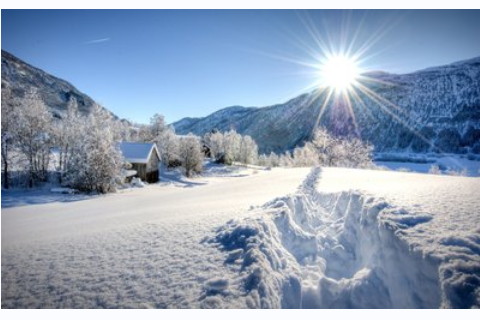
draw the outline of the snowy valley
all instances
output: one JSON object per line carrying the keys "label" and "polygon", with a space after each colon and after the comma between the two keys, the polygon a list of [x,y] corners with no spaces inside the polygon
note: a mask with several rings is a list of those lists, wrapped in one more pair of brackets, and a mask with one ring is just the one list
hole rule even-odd
{"label": "snowy valley", "polygon": [[[374,101],[353,105],[361,132],[351,135],[350,118],[336,119],[331,107],[320,120],[323,95],[313,91],[279,105],[262,108],[231,107],[199,119],[187,118],[168,126],[162,115],[154,114],[147,125],[121,120],[70,85],[2,51],[2,126],[1,308],[480,308],[480,97],[480,58],[402,75],[375,73],[375,89],[381,97],[400,107],[390,112],[375,106]],[[124,149],[145,151],[141,157],[132,151],[128,161]],[[140,172],[152,179],[151,184],[140,180]]]}
{"label": "snowy valley", "polygon": [[[433,151],[438,152],[465,153],[472,152],[477,156],[480,150],[480,57],[402,75],[381,72],[367,73],[361,81],[366,91],[359,90],[353,94],[357,98],[351,100],[353,114],[348,115],[348,109],[340,113],[336,112],[335,101],[330,101],[324,110],[323,105],[329,93],[317,89],[294,98],[284,103],[260,108],[251,108],[236,106],[223,109],[201,118],[186,118],[173,123],[177,133],[184,134],[191,132],[201,136],[212,129],[225,130],[234,129],[240,133],[252,136],[258,143],[261,152],[281,152],[292,149],[310,139],[317,125],[317,121],[329,131],[341,135],[356,135],[373,144],[376,152],[408,152],[421,153]],[[373,91],[377,96],[372,96]]]}

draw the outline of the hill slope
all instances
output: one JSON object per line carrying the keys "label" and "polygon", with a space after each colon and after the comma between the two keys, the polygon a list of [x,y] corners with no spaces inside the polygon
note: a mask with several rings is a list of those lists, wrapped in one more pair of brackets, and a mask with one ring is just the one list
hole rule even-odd
{"label": "hill slope", "polygon": [[[96,102],[87,95],[81,92],[72,85],[66,81],[51,75],[40,69],[36,68],[7,52],[2,50],[1,54],[2,66],[1,74],[2,84],[2,105],[12,103],[12,98],[24,98],[27,93],[32,92],[37,92],[40,96],[42,100],[50,109],[56,117],[61,117],[71,99],[76,99],[78,109],[81,114],[89,114]],[[4,100],[3,97],[10,97]]]}
{"label": "hill slope", "polygon": [[[320,124],[336,135],[360,135],[363,139],[373,143],[377,151],[405,151],[422,152],[431,151],[480,153],[480,57],[443,66],[431,68],[408,74],[400,75],[377,72],[366,75],[372,80],[362,83],[386,102],[380,103],[358,90],[360,100],[352,103],[354,118],[349,116],[345,104],[328,103],[320,120]],[[234,129],[243,134],[251,135],[257,142],[262,152],[281,151],[292,149],[310,137],[327,94],[315,91],[294,98],[285,103],[263,108],[252,108],[232,107],[223,109],[203,118],[186,118],[174,123],[177,133],[184,134],[190,132],[201,135],[213,129],[224,130]]]}

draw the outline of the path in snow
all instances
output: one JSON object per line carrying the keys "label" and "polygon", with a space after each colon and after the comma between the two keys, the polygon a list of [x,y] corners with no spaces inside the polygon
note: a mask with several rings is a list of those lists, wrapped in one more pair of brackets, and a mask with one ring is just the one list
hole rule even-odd
{"label": "path in snow", "polygon": [[[295,194],[278,198],[266,204],[249,217],[233,220],[216,230],[216,235],[209,238],[206,243],[224,253],[224,263],[236,277],[235,288],[250,307],[282,308],[431,308],[446,307],[467,308],[480,306],[480,243],[479,216],[480,200],[477,195],[480,185],[480,179],[336,168],[314,169]],[[209,299],[222,306],[222,296],[214,292]]]}

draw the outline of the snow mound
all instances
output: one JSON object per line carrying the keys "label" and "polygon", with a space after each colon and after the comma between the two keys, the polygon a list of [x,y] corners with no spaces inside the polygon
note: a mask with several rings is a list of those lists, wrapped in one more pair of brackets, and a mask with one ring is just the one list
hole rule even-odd
{"label": "snow mound", "polygon": [[135,177],[133,178],[132,179],[131,184],[133,187],[142,188],[146,186],[145,182],[144,182],[139,178]]}
{"label": "snow mound", "polygon": [[318,192],[316,186],[323,172],[315,167],[295,193],[269,202],[250,217],[240,220],[234,220],[217,229],[215,235],[207,241],[225,252],[225,264],[232,272],[237,273],[243,286],[243,293],[249,297],[248,307],[277,308],[436,308],[465,308],[480,307],[480,237],[476,235],[443,238],[426,249],[415,239],[422,234],[423,225],[431,223],[436,216],[426,212],[411,212],[357,191],[347,191],[324,193]]}
{"label": "snow mound", "polygon": [[224,262],[234,273],[238,274],[238,291],[247,296],[245,302],[247,307],[252,308],[299,308],[301,299],[300,273],[298,269],[294,267],[294,259],[285,248],[280,245],[279,235],[272,221],[248,218],[243,221],[229,221],[226,225],[219,228],[213,238],[207,239],[207,242],[217,246],[221,250],[226,251],[226,257]]}

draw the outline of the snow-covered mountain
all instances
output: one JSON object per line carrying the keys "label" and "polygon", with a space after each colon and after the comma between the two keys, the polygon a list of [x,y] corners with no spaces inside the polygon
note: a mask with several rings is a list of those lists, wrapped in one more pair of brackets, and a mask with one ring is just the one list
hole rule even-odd
{"label": "snow-covered mountain", "polygon": [[7,52],[2,49],[1,54],[2,67],[1,68],[1,75],[2,105],[12,103],[14,98],[23,99],[27,93],[34,92],[38,93],[43,101],[50,109],[56,117],[61,117],[67,106],[70,100],[75,99],[80,113],[85,114],[90,113],[96,102],[87,95],[81,92],[72,85],[66,81],[51,75],[40,69],[36,68]]}
{"label": "snow-covered mountain", "polygon": [[[435,151],[459,153],[468,152],[480,153],[480,57],[402,75],[382,72],[373,72],[364,75],[371,80],[362,80],[362,84],[380,97],[375,99],[357,89],[359,99],[351,104],[354,117],[349,116],[348,108],[345,103],[327,103],[319,123],[335,134],[340,135],[355,134],[374,144],[377,151],[409,151],[418,152]],[[315,90],[292,99],[285,103],[262,108],[253,108],[231,107],[223,109],[203,118],[185,118],[173,124],[178,134],[185,134],[189,132],[201,135],[214,129],[222,131],[234,129],[243,134],[251,135],[259,145],[261,152],[282,151],[294,148],[310,137],[327,95]]]}

